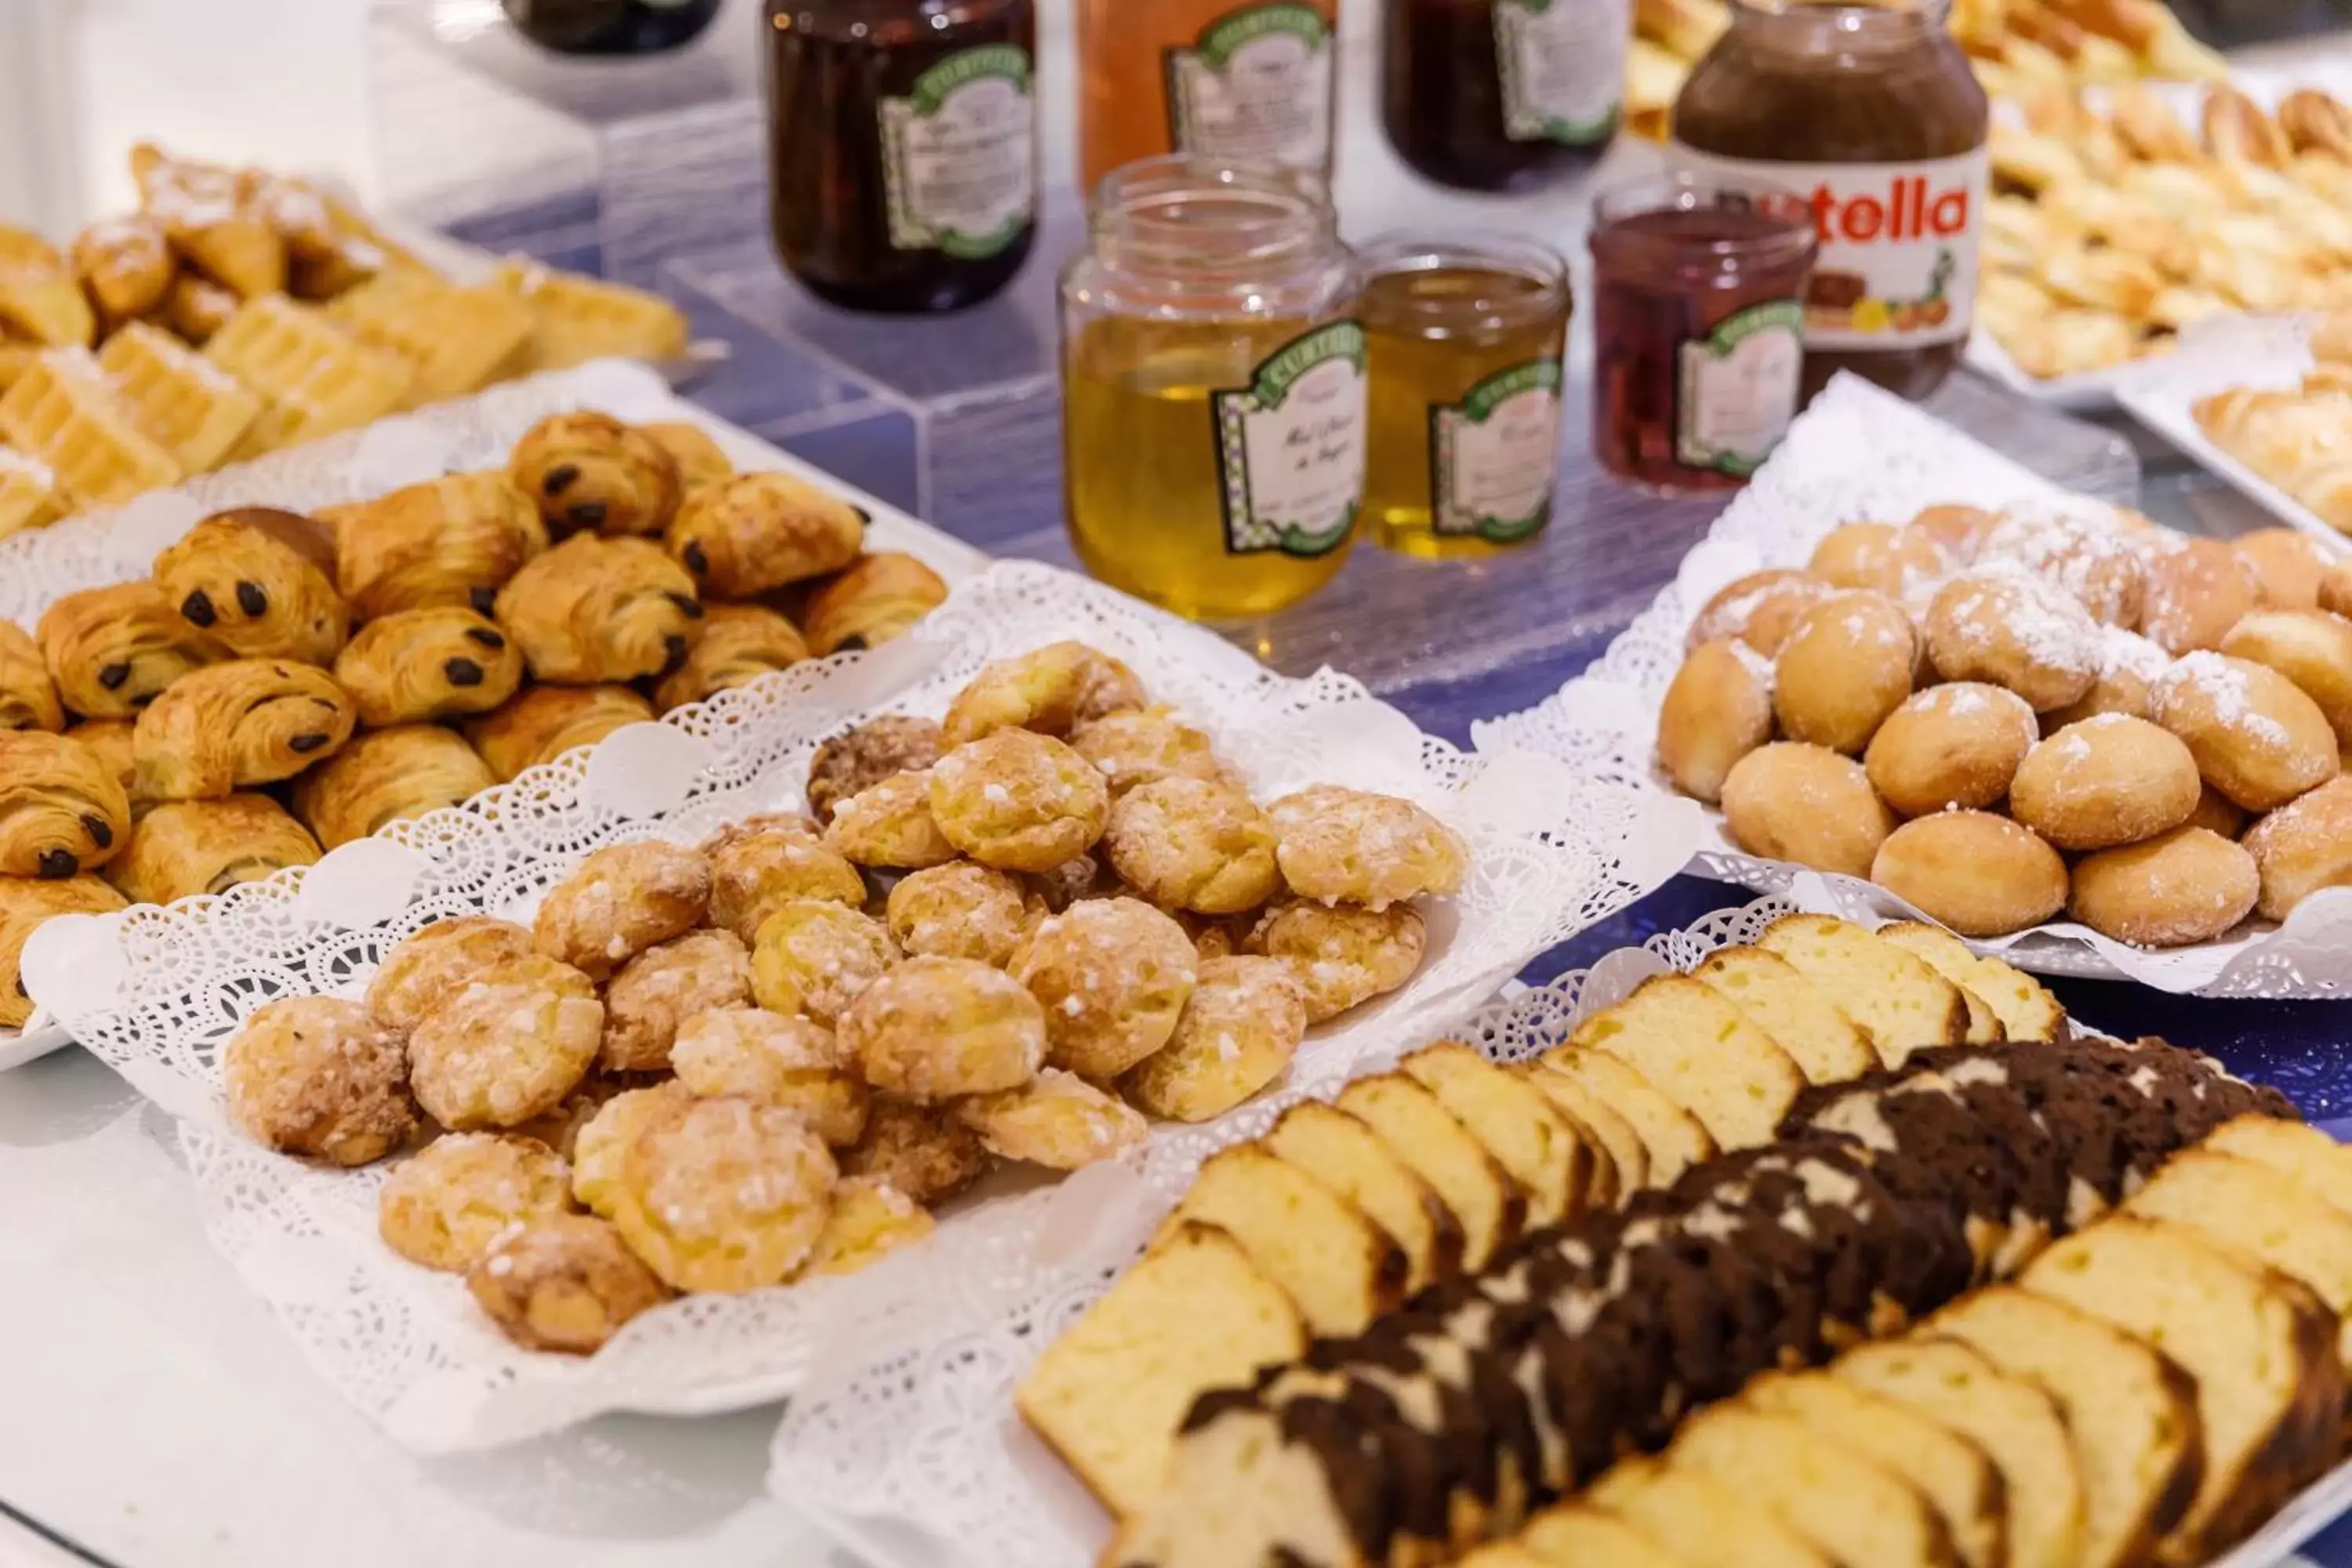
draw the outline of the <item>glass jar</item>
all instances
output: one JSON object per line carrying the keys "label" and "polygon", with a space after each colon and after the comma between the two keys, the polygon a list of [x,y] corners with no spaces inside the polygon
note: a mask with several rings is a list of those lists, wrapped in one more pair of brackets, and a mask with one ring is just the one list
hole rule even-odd
{"label": "glass jar", "polygon": [[1606,153],[1621,121],[1631,26],[1628,0],[1385,0],[1381,68],[1383,129],[1397,155],[1418,174],[1449,186],[1488,190],[1528,189],[1581,173]]}
{"label": "glass jar", "polygon": [[1594,448],[1603,467],[1622,479],[1668,490],[1723,489],[1742,485],[1778,445],[1799,406],[1808,280],[1817,245],[1810,211],[1797,194],[1757,181],[1682,174],[1612,190],[1596,201],[1591,231],[1595,345]]}
{"label": "glass jar", "polygon": [[1694,69],[1675,106],[1675,138],[1684,163],[1700,173],[1754,177],[1796,190],[1812,208],[1822,248],[1806,301],[1804,394],[1808,401],[1838,369],[1851,369],[1906,397],[1925,397],[1957,364],[1969,332],[1977,285],[1979,233],[1988,194],[1989,103],[1960,49],[1945,30],[1946,0],[1879,0],[1874,4],[1817,4],[1803,0],[1733,0],[1733,26]]}
{"label": "glass jar", "polygon": [[1080,173],[1084,187],[1092,189],[1115,170],[1138,160],[1175,153],[1236,163],[1269,163],[1329,178],[1335,125],[1337,0],[1078,0],[1076,20],[1080,73]]}
{"label": "glass jar", "polygon": [[716,16],[723,0],[502,0],[505,12],[519,32],[541,47],[560,52],[583,54],[635,54],[658,52],[680,47],[700,35]]}
{"label": "glass jar", "polygon": [[1391,237],[1360,250],[1360,306],[1368,345],[1370,429],[1365,512],[1374,543],[1423,557],[1482,556],[1533,538],[1549,521],[1560,448],[1562,364],[1572,300],[1564,258],[1542,245],[1499,236],[1454,237]]}
{"label": "glass jar", "polygon": [[1189,617],[1234,621],[1281,609],[1317,591],[1341,567],[1361,504],[1365,479],[1366,385],[1364,330],[1352,315],[1356,272],[1321,182],[1261,164],[1239,165],[1173,156],[1131,164],[1102,184],[1093,209],[1091,247],[1071,262],[1062,279],[1066,488],[1072,543],[1086,568],[1112,585]]}
{"label": "glass jar", "polygon": [[767,0],[772,227],[776,248],[786,268],[819,298],[854,310],[923,313],[961,309],[994,296],[1014,278],[1029,255],[1035,229],[1037,157],[1033,77],[1036,38],[1033,0]]}

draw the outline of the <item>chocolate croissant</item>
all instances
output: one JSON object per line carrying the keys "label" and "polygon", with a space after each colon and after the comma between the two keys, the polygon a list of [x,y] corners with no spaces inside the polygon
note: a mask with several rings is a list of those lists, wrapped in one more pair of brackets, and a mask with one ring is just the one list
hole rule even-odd
{"label": "chocolate croissant", "polygon": [[268,508],[245,508],[206,519],[156,559],[153,580],[187,622],[247,658],[292,658],[323,667],[331,663],[348,637],[350,608],[327,572],[331,563],[310,519]]}
{"label": "chocolate croissant", "polygon": [[946,601],[949,590],[943,580],[919,559],[901,552],[885,552],[866,555],[817,590],[809,601],[803,620],[810,647],[819,657],[879,646],[904,635],[917,621]]}
{"label": "chocolate croissant", "polygon": [[309,832],[267,795],[239,794],[215,800],[173,801],[159,805],[134,825],[118,858],[106,869],[107,879],[133,902],[163,904],[200,894],[217,894],[242,883],[261,879],[289,866],[314,864],[321,851]]}
{"label": "chocolate croissant", "polygon": [[208,667],[183,678],[142,711],[135,725],[134,744],[142,790],[160,800],[219,798],[239,788],[285,779],[332,754],[349,740],[356,719],[351,699],[323,669],[272,659],[237,659]]}
{"label": "chocolate croissant", "polygon": [[525,674],[521,654],[490,620],[467,607],[445,606],[399,612],[364,625],[335,661],[334,677],[354,700],[361,723],[377,728],[493,710],[513,695]]}
{"label": "chocolate croissant", "polygon": [[530,559],[546,549],[549,540],[536,507],[501,472],[457,474],[396,490],[374,501],[336,510],[337,579],[357,616],[363,622],[405,610],[457,604],[489,615],[499,589]]}
{"label": "chocolate croissant", "polygon": [[125,791],[134,819],[150,804],[136,788],[135,727],[129,720],[89,720],[70,727],[65,732],[66,738],[79,742],[91,753]]}
{"label": "chocolate croissant", "polygon": [[65,713],[57,689],[34,638],[13,623],[0,619],[0,730],[29,729],[58,731],[65,727]]}
{"label": "chocolate croissant", "polygon": [[99,719],[130,719],[183,675],[229,657],[227,649],[187,624],[152,581],[136,581],[71,594],[57,601],[40,619],[37,637],[45,663],[67,707],[74,712]]}
{"label": "chocolate croissant", "polygon": [[114,857],[130,826],[129,796],[103,757],[74,740],[40,731],[0,731],[0,876],[63,879],[97,868]]}
{"label": "chocolate croissant", "polygon": [[667,675],[683,667],[700,631],[704,613],[690,576],[649,540],[604,538],[579,534],[526,563],[499,593],[495,609],[498,622],[518,644],[533,675],[542,680],[572,684],[594,684]]}
{"label": "chocolate croissant", "polygon": [[374,834],[390,824],[463,803],[498,782],[482,758],[454,731],[434,724],[404,724],[360,735],[326,763],[299,778],[293,786],[294,813],[326,849]]}
{"label": "chocolate croissant", "polygon": [[60,880],[0,879],[0,1026],[20,1027],[30,1016],[35,1007],[20,976],[23,948],[34,931],[52,918],[68,914],[97,914],[118,910],[126,906],[122,895],[97,876],[80,876]]}
{"label": "chocolate croissant", "polygon": [[667,532],[667,547],[712,598],[740,598],[845,568],[856,560],[863,545],[863,516],[845,501],[813,485],[782,473],[747,474],[693,492]]}
{"label": "chocolate croissant", "polygon": [[798,630],[782,614],[756,605],[720,605],[709,609],[703,632],[683,666],[660,681],[655,698],[662,712],[705,699],[719,691],[735,687],[810,658],[810,649]]}
{"label": "chocolate croissant", "polygon": [[717,442],[701,427],[688,422],[646,424],[636,427],[669,452],[679,469],[683,492],[733,477],[734,464]]}
{"label": "chocolate croissant", "polygon": [[551,416],[528,432],[512,452],[508,471],[516,485],[535,502],[548,529],[558,536],[585,531],[611,537],[660,533],[676,514],[683,489],[678,464],[662,441],[603,413],[582,412]]}
{"label": "chocolate croissant", "polygon": [[467,737],[500,782],[510,781],[530,769],[552,761],[572,749],[594,744],[617,729],[655,719],[653,709],[639,693],[625,686],[606,685],[583,688],[544,686],[526,689],[501,708],[463,725]]}

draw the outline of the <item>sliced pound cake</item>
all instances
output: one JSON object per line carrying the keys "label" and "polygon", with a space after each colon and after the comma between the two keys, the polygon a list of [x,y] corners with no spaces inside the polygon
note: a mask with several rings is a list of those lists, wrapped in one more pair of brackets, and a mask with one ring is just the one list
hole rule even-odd
{"label": "sliced pound cake", "polygon": [[1849,922],[1825,916],[1797,914],[1781,918],[1765,930],[1756,944],[1784,959],[1832,997],[1865,1032],[1884,1066],[1898,1066],[1917,1047],[1966,1041],[1969,1027],[1969,1011],[1959,990],[1925,962]]}
{"label": "sliced pound cake", "polygon": [[1604,1475],[1581,1500],[1622,1517],[1690,1568],[1838,1568],[1830,1556],[1751,1496],[1698,1471],[1646,1458],[1623,1461]]}
{"label": "sliced pound cake", "polygon": [[2259,1163],[2294,1178],[2308,1192],[2347,1214],[2352,1214],[2352,1150],[2316,1129],[2298,1122],[2249,1114],[2232,1120],[2212,1132],[2203,1147]]}
{"label": "sliced pound cake", "polygon": [[1811,1084],[1849,1081],[1880,1065],[1866,1035],[1828,995],[1780,956],[1754,947],[1732,947],[1719,951],[1691,972],[1692,976],[1721,994],[1790,1055]]}
{"label": "sliced pound cake", "polygon": [[1299,1169],[1253,1144],[1221,1151],[1205,1162],[1172,1215],[1171,1226],[1189,1220],[1218,1227],[1237,1241],[1259,1270],[1288,1294],[1315,1335],[1352,1334],[1402,1301],[1407,1268],[1402,1248],[1358,1207]]}
{"label": "sliced pound cake", "polygon": [[1513,1547],[1489,1550],[1517,1550],[1524,1555],[1518,1563],[1507,1558],[1489,1563],[1483,1552],[1465,1560],[1465,1568],[1524,1568],[1530,1563],[1545,1568],[1696,1568],[1672,1556],[1648,1536],[1619,1516],[1588,1504],[1569,1504],[1549,1510],[1528,1522]]}
{"label": "sliced pound cake", "polygon": [[1959,1341],[1927,1336],[1859,1346],[1832,1363],[1829,1371],[1838,1380],[1903,1405],[1975,1443],[2000,1469],[2006,1501],[2007,1558],[2010,1568],[2074,1568],[2081,1548],[2084,1505],[2081,1474],[2068,1430],[2052,1396],[2036,1383],[2003,1372]]}
{"label": "sliced pound cake", "polygon": [[1405,1288],[1408,1295],[1460,1272],[1464,1247],[1461,1226],[1433,1187],[1383,1140],[1362,1121],[1333,1106],[1309,1101],[1286,1111],[1261,1142],[1262,1146],[1354,1204],[1399,1243],[1409,1262]]}
{"label": "sliced pound cake", "polygon": [[2235,1541],[2333,1460],[2344,1393],[2333,1316],[2305,1287],[2183,1226],[2118,1215],[2052,1247],[2021,1276],[2021,1288],[2089,1312],[2159,1347],[2195,1380],[2205,1472],[2186,1517],[2168,1534],[2159,1551],[2170,1561],[2198,1562]]}
{"label": "sliced pound cake", "polygon": [[[1429,1091],[1493,1155],[1528,1195],[1528,1224],[1547,1225],[1581,1215],[1590,1203],[1597,1147],[1535,1089],[1465,1043],[1444,1042],[1408,1055],[1399,1063],[1401,1070]],[[1614,1187],[1613,1167],[1608,1185]]]}
{"label": "sliced pound cake", "polygon": [[2007,1040],[2053,1042],[2065,1037],[2067,1015],[2053,994],[2029,974],[2000,960],[1976,954],[1958,937],[1942,928],[1916,922],[1895,922],[1878,928],[1875,936],[1916,955],[1964,992],[1978,998],[1998,1016]]}
{"label": "sliced pound cake", "polygon": [[1768,1142],[1805,1079],[1792,1058],[1710,987],[1683,975],[1663,975],[1645,981],[1624,1001],[1582,1022],[1571,1037],[1569,1049],[1605,1051],[1623,1061],[1699,1120],[1721,1149],[1737,1150]]}
{"label": "sliced pound cake", "polygon": [[1549,1051],[1540,1059],[1540,1068],[1559,1074],[1623,1117],[1635,1130],[1647,1152],[1650,1185],[1667,1186],[1689,1167],[1719,1152],[1716,1141],[1696,1117],[1631,1065],[1605,1052],[1585,1052],[1568,1045]]}
{"label": "sliced pound cake", "polygon": [[1515,1069],[1565,1116],[1588,1131],[1605,1152],[1615,1177],[1614,1191],[1606,1201],[1620,1205],[1651,1184],[1649,1152],[1631,1122],[1617,1110],[1564,1075],[1534,1064]]}
{"label": "sliced pound cake", "polygon": [[1857,1445],[1825,1434],[1796,1419],[1734,1405],[1703,1411],[1685,1424],[1665,1453],[1668,1468],[1701,1473],[1767,1508],[1841,1563],[1865,1568],[1955,1568],[1959,1561],[1949,1531],[1924,1493]]}
{"label": "sliced pound cake", "polygon": [[1247,1382],[1259,1367],[1295,1359],[1307,1349],[1307,1330],[1288,1296],[1260,1274],[1240,1245],[1213,1226],[1181,1221],[1044,1352],[1015,1391],[1015,1405],[1023,1417],[1115,1516],[1141,1510],[1159,1493],[1181,1420],[1202,1390]]}
{"label": "sliced pound cake", "polygon": [[1464,1237],[1463,1265],[1471,1270],[1484,1267],[1498,1247],[1517,1237],[1525,1225],[1528,1197],[1491,1152],[1425,1089],[1403,1074],[1391,1073],[1353,1080],[1333,1103],[1368,1126],[1434,1189],[1459,1223]]}

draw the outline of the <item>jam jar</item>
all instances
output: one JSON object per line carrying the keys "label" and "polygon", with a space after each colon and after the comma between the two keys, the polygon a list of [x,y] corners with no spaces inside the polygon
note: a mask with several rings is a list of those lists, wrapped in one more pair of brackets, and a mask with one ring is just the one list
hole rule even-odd
{"label": "jam jar", "polygon": [[1907,398],[1927,396],[1956,366],[1969,328],[1977,285],[1979,235],[1987,200],[1989,104],[1965,57],[1945,29],[1946,0],[1876,0],[1876,4],[1831,4],[1800,0],[1732,0],[1733,26],[1695,68],[1675,106],[1675,138],[1681,163],[1698,173],[1753,177],[1792,189],[1812,212],[1821,248],[1805,302],[1804,395],[1809,399],[1840,369],[1850,369]]}
{"label": "jam jar", "polygon": [[850,309],[904,313],[956,310],[992,298],[1021,270],[1035,235],[1037,169],[1034,77],[1036,41],[1034,0],[768,0],[772,228],[778,254],[789,270],[817,297]]}
{"label": "jam jar", "polygon": [[1385,0],[1381,70],[1382,128],[1399,157],[1420,175],[1452,187],[1488,190],[1530,189],[1574,176],[1605,155],[1621,123],[1632,23],[1628,0]]}
{"label": "jam jar", "polygon": [[721,0],[502,0],[506,14],[520,34],[546,48],[562,53],[608,55],[656,53],[681,47],[703,32],[719,11]]}

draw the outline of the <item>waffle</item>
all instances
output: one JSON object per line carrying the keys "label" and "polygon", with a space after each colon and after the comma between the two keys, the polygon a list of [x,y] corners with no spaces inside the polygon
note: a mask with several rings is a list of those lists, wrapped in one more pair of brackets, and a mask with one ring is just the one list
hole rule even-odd
{"label": "waffle", "polygon": [[327,313],[365,343],[397,353],[415,368],[410,402],[418,405],[465,395],[486,385],[525,348],[534,332],[534,313],[509,291],[494,284],[457,289],[429,271],[404,268],[385,271],[332,301]]}
{"label": "waffle", "polygon": [[65,501],[57,492],[57,478],[46,465],[5,447],[0,447],[0,539],[20,531],[47,526],[65,514]]}
{"label": "waffle", "polygon": [[222,463],[263,412],[261,398],[168,332],[142,322],[131,322],[110,338],[98,354],[98,364],[189,473],[207,471]]}
{"label": "waffle", "polygon": [[184,472],[171,452],[145,429],[135,408],[109,383],[95,358],[83,349],[59,349],[44,352],[0,400],[0,439],[52,469],[70,499],[84,506],[116,504],[147,490],[177,483]]}
{"label": "waffle", "polygon": [[689,327],[684,315],[671,303],[649,292],[547,269],[527,261],[509,261],[497,274],[497,284],[531,307],[536,326],[521,372],[559,370],[606,355],[656,362],[681,354],[687,347]]}
{"label": "waffle", "polygon": [[407,397],[412,377],[408,363],[396,356],[365,345],[320,310],[278,295],[249,301],[206,345],[205,356],[267,400],[267,407],[230,456],[242,459],[361,426],[397,410]]}

